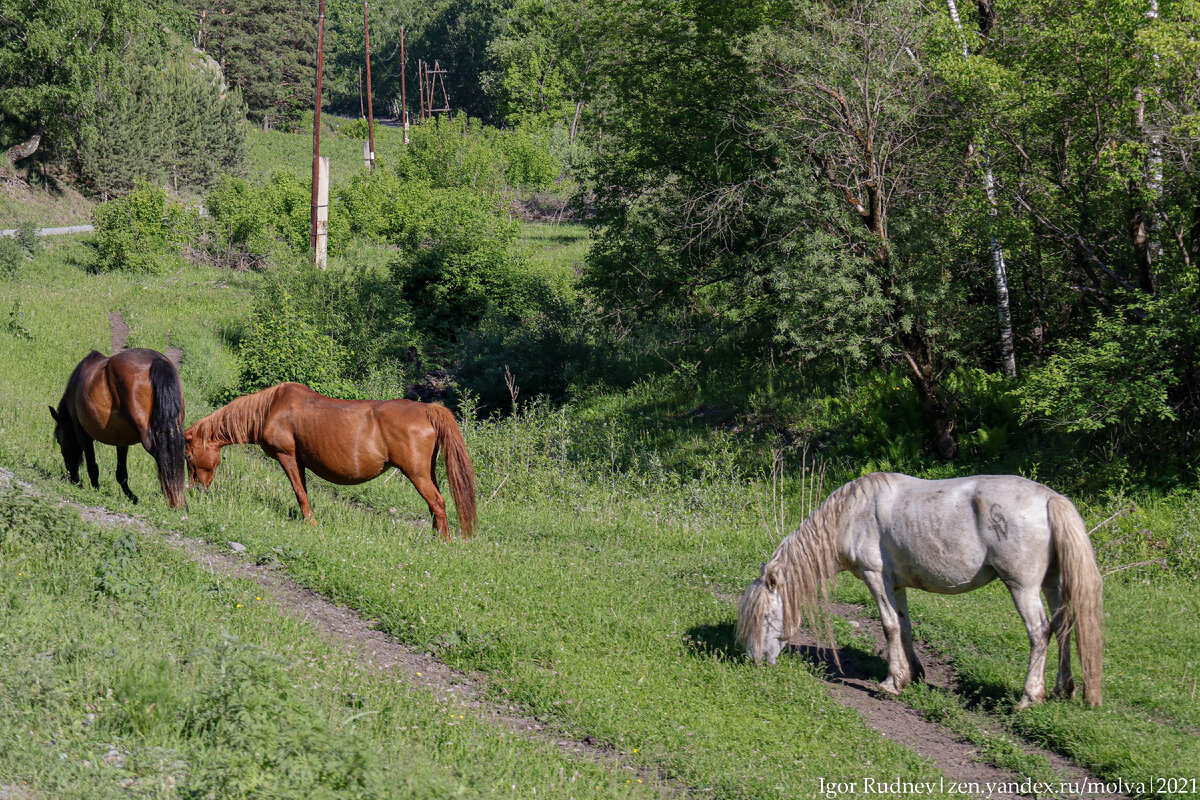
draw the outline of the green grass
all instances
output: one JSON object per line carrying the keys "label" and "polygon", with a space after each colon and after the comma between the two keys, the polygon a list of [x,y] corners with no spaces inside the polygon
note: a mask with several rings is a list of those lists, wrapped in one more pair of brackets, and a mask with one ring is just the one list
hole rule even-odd
{"label": "green grass", "polygon": [[[253,183],[260,183],[279,170],[306,180],[311,179],[313,159],[313,140],[311,130],[299,133],[247,129],[247,157],[245,163],[246,178]],[[363,147],[365,140],[337,133],[344,121],[333,117],[333,130],[322,131],[321,155],[330,157],[330,181],[333,188],[347,183],[353,175],[364,168]],[[375,143],[377,164],[386,165],[391,154],[403,146],[401,130],[377,123],[375,129]]]}
{"label": "green grass", "polygon": [[630,781],[628,770],[563,756],[554,745],[520,738],[427,690],[365,668],[298,619],[280,616],[255,583],[218,577],[147,535],[83,525],[76,513],[0,489],[0,783],[28,783],[42,796],[81,798],[228,796],[291,797],[645,797],[657,795],[657,787]]}
{"label": "green grass", "polygon": [[[130,456],[133,489],[146,499],[136,510],[214,542],[241,541],[256,555],[278,558],[303,583],[375,619],[398,639],[427,649],[452,666],[483,671],[493,695],[686,783],[696,795],[735,798],[808,797],[821,780],[935,780],[938,771],[903,747],[870,731],[856,714],[838,705],[804,660],[785,657],[775,669],[756,668],[727,654],[735,608],[712,591],[739,592],[778,541],[766,528],[768,485],[740,478],[734,438],[706,437],[693,423],[680,420],[679,453],[652,453],[650,431],[668,418],[648,387],[632,402],[597,396],[582,410],[543,411],[500,422],[464,421],[464,431],[480,477],[482,531],[475,541],[440,544],[430,531],[424,504],[402,477],[341,488],[314,479],[309,488],[319,527],[302,525],[283,472],[254,448],[231,448],[210,494],[192,494],[186,519],[167,511],[155,489],[151,460],[139,451]],[[992,758],[1029,774],[1041,774],[1043,764],[1022,762],[1014,739],[1047,743],[1108,778],[1199,775],[1195,679],[1200,662],[1196,585],[1177,572],[1144,576],[1131,570],[1108,583],[1105,706],[1055,702],[1029,712],[1014,712],[1028,654],[1024,631],[1002,586],[951,598],[911,593],[918,634],[952,657],[961,682],[954,698],[909,695],[909,701],[992,750]],[[108,349],[107,310],[120,310],[132,325],[132,343],[162,348],[168,337],[185,348],[184,377],[189,422],[204,414],[211,389],[229,384],[235,367],[222,335],[246,313],[256,276],[196,269],[155,277],[85,275],[86,244],[56,243],[16,283],[0,284],[0,311],[19,297],[30,339],[0,332],[0,462],[61,496],[133,512],[112,479],[113,450],[101,447],[101,490],[66,486],[44,406],[56,402],[69,370],[88,348]],[[1145,508],[1120,525],[1187,528],[1195,503],[1185,498]],[[374,727],[367,749],[412,745],[408,730]],[[861,584],[845,577],[840,597],[872,607]],[[528,228],[523,242],[536,257],[539,237],[565,234]],[[582,248],[582,231],[569,231],[551,247]],[[1115,498],[1084,510],[1096,521],[1123,499]],[[1008,732],[999,738],[971,714],[982,714]],[[620,414],[638,406],[645,418],[626,422]],[[562,254],[545,257],[547,269],[562,269]]]}

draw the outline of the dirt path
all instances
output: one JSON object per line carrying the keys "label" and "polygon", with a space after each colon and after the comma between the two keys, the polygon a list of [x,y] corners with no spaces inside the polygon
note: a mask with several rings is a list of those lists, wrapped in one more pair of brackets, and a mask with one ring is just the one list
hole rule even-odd
{"label": "dirt path", "polygon": [[[884,736],[900,743],[933,762],[953,781],[981,783],[1021,783],[1014,773],[980,761],[981,755],[975,745],[961,740],[943,726],[927,720],[916,710],[880,692],[870,661],[849,648],[838,649],[843,673],[838,672],[831,651],[818,647],[818,642],[806,628],[793,641],[792,647],[814,661],[824,663],[833,695],[839,702],[856,710],[870,726]],[[926,681],[933,686],[953,691],[956,683],[953,667],[919,640],[914,646],[926,672]],[[861,632],[869,634],[875,641],[875,653],[881,655],[887,651],[881,621],[866,616],[862,606],[834,603],[833,613],[846,619]],[[1097,777],[1057,753],[1021,742],[1021,746],[1027,753],[1047,758],[1054,772],[1066,781],[1104,783]],[[1088,793],[1089,800],[1106,800],[1125,796],[1100,793]],[[994,792],[990,797],[996,800],[1021,796]],[[988,730],[998,734],[999,725]]]}
{"label": "dirt path", "polygon": [[[110,326],[110,334],[111,346],[110,355],[114,355],[127,348],[130,332],[130,328],[119,312],[108,312],[107,316]],[[169,345],[165,350],[164,354],[178,370],[182,365],[184,352],[181,348]]]}
{"label": "dirt path", "polygon": [[[258,564],[229,550],[176,532],[156,530],[144,517],[112,512],[104,508],[63,501],[79,510],[84,521],[109,526],[131,527],[154,534],[212,572],[257,582],[281,612],[304,620],[367,666],[428,689],[442,702],[469,709],[482,718],[519,735],[554,745],[563,753],[611,765],[660,788],[666,796],[688,797],[687,787],[586,738],[574,739],[544,720],[522,714],[513,706],[486,698],[486,676],[454,670],[425,653],[398,642],[354,610],[336,604],[297,583],[279,566]],[[857,711],[871,728],[932,762],[953,782],[980,785],[1018,784],[1022,781],[1015,773],[984,763],[977,748],[904,704],[879,692],[870,660],[848,647],[839,651],[843,672],[839,675],[830,651],[818,648],[815,639],[804,629],[792,646],[827,667],[828,681],[835,700]],[[917,650],[926,670],[926,680],[937,687],[954,690],[954,668],[918,642]],[[861,606],[834,604],[834,612],[874,638],[877,653],[883,651],[884,636],[879,621],[865,616]],[[1022,743],[1028,753],[1044,756],[1058,775],[1069,781],[1101,781],[1060,755]],[[0,467],[0,486],[14,484],[35,493],[32,485],[14,480],[11,472]],[[1014,800],[1022,795],[997,791],[978,793],[993,800]],[[1115,798],[1121,795],[1089,794],[1088,798]]]}
{"label": "dirt path", "polygon": [[[403,644],[376,628],[374,623],[352,609],[334,603],[294,581],[278,565],[260,565],[234,552],[179,533],[155,528],[143,516],[112,512],[102,507],[64,501],[60,504],[78,509],[84,521],[110,527],[129,527],[158,537],[213,573],[254,581],[264,588],[264,597],[282,613],[304,620],[331,642],[353,655],[365,667],[390,674],[430,691],[439,702],[475,712],[476,716],[515,734],[555,746],[566,755],[598,762],[657,788],[664,797],[689,798],[688,786],[644,765],[626,759],[615,749],[594,743],[590,737],[575,739],[563,733],[558,727],[535,716],[522,715],[513,705],[497,702],[486,697],[486,677],[476,673],[465,673],[451,668],[423,652]],[[0,466],[0,487],[15,486],[33,494],[39,493],[33,485],[15,479],[12,473]]]}
{"label": "dirt path", "polygon": [[130,330],[128,325],[119,312],[108,312],[107,315],[111,330],[110,339],[111,344],[110,355],[115,355],[125,349],[128,342]]}

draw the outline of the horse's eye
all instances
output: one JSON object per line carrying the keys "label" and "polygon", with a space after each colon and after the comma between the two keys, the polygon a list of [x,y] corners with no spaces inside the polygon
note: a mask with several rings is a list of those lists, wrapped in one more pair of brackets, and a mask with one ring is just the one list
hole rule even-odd
{"label": "horse's eye", "polygon": [[191,453],[185,453],[185,459],[188,463],[192,461],[192,457]]}

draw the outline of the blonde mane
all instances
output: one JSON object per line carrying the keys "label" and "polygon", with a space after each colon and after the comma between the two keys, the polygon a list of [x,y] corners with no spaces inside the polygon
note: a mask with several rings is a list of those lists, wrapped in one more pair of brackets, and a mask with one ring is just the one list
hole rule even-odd
{"label": "blonde mane", "polygon": [[193,424],[189,431],[205,440],[213,440],[226,444],[257,442],[260,436],[275,395],[283,384],[277,384],[254,393],[236,398],[226,405]]}
{"label": "blonde mane", "polygon": [[890,473],[873,473],[839,487],[791,534],[781,541],[769,562],[764,565],[761,577],[748,588],[741,601],[735,635],[738,642],[745,642],[752,636],[755,649],[762,646],[763,627],[758,622],[766,612],[770,591],[776,592],[782,603],[784,632],[790,641],[805,620],[815,634],[818,628],[818,618],[822,618],[825,637],[840,671],[840,666],[832,630],[829,591],[842,567],[838,550],[839,538],[845,528],[847,513],[856,509],[862,500],[890,484],[892,477]]}

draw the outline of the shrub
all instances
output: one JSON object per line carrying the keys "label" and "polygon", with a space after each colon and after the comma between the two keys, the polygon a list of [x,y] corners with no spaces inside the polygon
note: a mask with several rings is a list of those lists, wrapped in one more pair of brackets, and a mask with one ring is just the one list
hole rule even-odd
{"label": "shrub", "polygon": [[200,219],[197,213],[169,200],[163,188],[143,183],[127,196],[106,202],[98,206],[92,214],[96,229],[97,259],[92,266],[96,272],[125,271],[143,273],[156,273],[181,264],[180,248],[196,240],[200,231]]}
{"label": "shrub", "polygon": [[353,390],[344,376],[349,353],[327,334],[320,330],[286,285],[276,283],[266,286],[256,299],[250,327],[239,346],[240,371],[238,388],[242,392],[253,392],[280,382],[291,381],[302,383],[323,394],[334,396],[353,395]]}
{"label": "shrub", "polygon": [[339,134],[353,138],[364,139],[368,139],[370,133],[368,120],[361,117],[344,124],[339,129]]}
{"label": "shrub", "polygon": [[17,227],[15,240],[28,255],[32,257],[37,253],[41,246],[41,242],[38,235],[38,228],[33,222],[25,222]]}
{"label": "shrub", "polygon": [[26,259],[26,253],[14,237],[2,236],[0,240],[0,279],[12,278],[17,275]]}
{"label": "shrub", "polygon": [[[218,255],[227,261],[234,255],[246,256],[253,263],[260,263],[276,251],[305,252],[309,243],[311,204],[311,185],[288,173],[276,172],[263,186],[256,187],[239,178],[225,176],[206,196],[205,205],[213,219],[217,234]],[[330,236],[331,243],[339,242],[340,236]]]}

